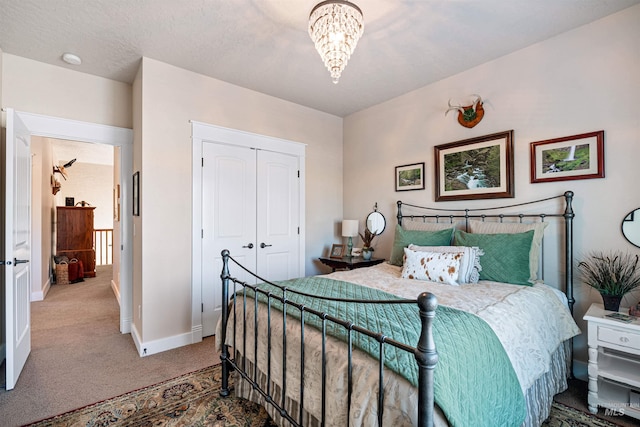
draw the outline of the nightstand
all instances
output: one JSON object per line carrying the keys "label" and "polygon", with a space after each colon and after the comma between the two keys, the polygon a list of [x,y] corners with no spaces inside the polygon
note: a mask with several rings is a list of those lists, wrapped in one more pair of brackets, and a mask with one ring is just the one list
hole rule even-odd
{"label": "nightstand", "polygon": [[319,260],[324,264],[332,268],[333,272],[338,269],[345,270],[349,270],[376,265],[381,263],[385,261],[384,259],[374,258],[369,259],[371,260],[365,260],[361,257],[344,257],[340,258],[320,257]]}
{"label": "nightstand", "polygon": [[[589,381],[588,386],[588,404],[590,412],[597,413],[599,405],[608,409],[617,415],[626,415],[640,420],[640,320],[637,319],[629,323],[609,319],[603,316],[610,312],[604,310],[602,304],[592,304],[584,317],[588,324],[588,353],[589,357],[588,368]],[[624,313],[629,311],[620,311]]]}

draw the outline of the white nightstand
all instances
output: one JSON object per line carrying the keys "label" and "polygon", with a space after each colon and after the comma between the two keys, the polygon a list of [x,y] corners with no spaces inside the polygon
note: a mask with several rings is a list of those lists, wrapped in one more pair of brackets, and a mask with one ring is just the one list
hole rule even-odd
{"label": "white nightstand", "polygon": [[[630,323],[621,322],[604,317],[609,311],[604,310],[602,304],[592,304],[584,317],[588,324],[588,353],[589,357],[588,370],[589,379],[588,388],[588,402],[589,410],[593,413],[597,413],[599,406],[611,409],[616,415],[624,414],[640,420],[640,320],[636,320]],[[620,309],[625,314],[628,310]]]}

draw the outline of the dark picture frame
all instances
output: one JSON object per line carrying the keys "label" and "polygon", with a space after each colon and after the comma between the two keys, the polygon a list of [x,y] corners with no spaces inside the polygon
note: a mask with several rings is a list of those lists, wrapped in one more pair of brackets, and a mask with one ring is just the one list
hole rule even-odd
{"label": "dark picture frame", "polygon": [[435,146],[435,201],[443,201],[506,198],[514,198],[513,130],[506,131]]}
{"label": "dark picture frame", "polygon": [[333,244],[332,247],[330,254],[330,258],[341,258],[344,256],[345,246],[344,244]]}
{"label": "dark picture frame", "polygon": [[423,162],[404,165],[395,167],[395,191],[401,191],[420,190],[425,188],[425,163]]}
{"label": "dark picture frame", "polygon": [[558,181],[588,179],[605,177],[604,166],[604,130],[534,142],[530,143],[530,171],[531,183],[552,182]]}
{"label": "dark picture frame", "polygon": [[133,211],[133,216],[140,216],[140,172],[138,171],[133,174],[133,191],[132,193],[133,197],[132,201]]}

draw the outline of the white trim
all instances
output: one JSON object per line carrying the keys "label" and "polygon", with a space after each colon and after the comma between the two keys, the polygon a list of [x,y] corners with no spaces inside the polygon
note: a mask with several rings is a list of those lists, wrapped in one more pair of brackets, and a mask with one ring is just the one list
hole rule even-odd
{"label": "white trim", "polygon": [[203,141],[220,143],[278,152],[301,157],[305,157],[306,144],[269,136],[238,130],[213,125],[195,121],[191,121],[192,125],[192,139],[199,139]]}
{"label": "white trim", "polygon": [[51,287],[51,282],[49,278],[42,289],[42,290],[34,292],[32,290],[30,300],[31,302],[38,301],[43,301],[48,293]]}
{"label": "white trim", "polygon": [[156,340],[146,342],[142,342],[135,326],[133,324],[131,334],[140,357],[144,357],[170,350],[192,344],[192,333],[190,332],[163,338]]}
{"label": "white trim", "polygon": [[128,334],[131,330],[133,289],[133,219],[131,215],[131,201],[130,192],[133,170],[133,130],[125,128],[79,121],[23,112],[15,111],[32,135],[85,142],[105,144],[113,146],[120,146],[120,182],[122,194],[121,212],[123,212],[121,219],[121,243],[123,247],[121,252],[120,289],[121,294],[120,311],[120,331]]}

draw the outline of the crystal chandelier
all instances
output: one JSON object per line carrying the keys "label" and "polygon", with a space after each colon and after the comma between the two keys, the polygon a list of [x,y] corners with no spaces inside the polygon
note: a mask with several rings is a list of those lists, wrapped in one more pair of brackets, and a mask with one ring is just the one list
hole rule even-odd
{"label": "crystal chandelier", "polygon": [[364,27],[362,11],[355,4],[342,0],[326,0],[316,5],[310,13],[309,22],[309,34],[326,67],[330,72],[334,83],[338,83],[340,76],[363,33]]}

